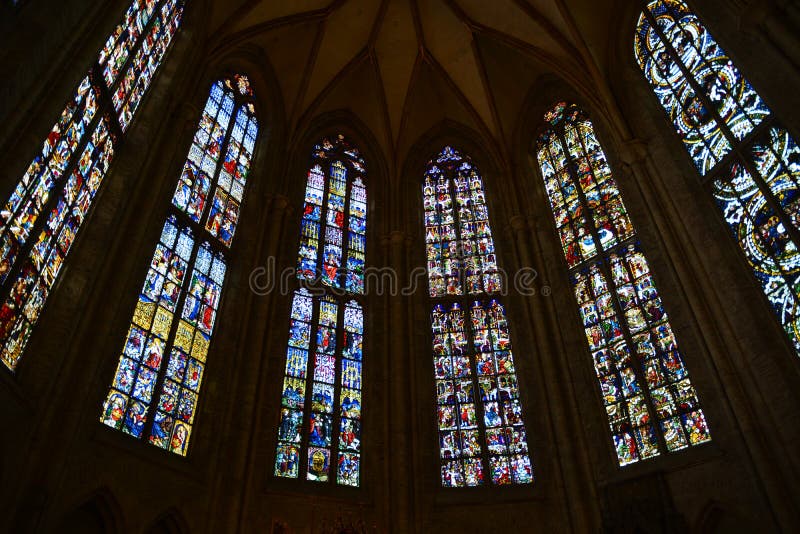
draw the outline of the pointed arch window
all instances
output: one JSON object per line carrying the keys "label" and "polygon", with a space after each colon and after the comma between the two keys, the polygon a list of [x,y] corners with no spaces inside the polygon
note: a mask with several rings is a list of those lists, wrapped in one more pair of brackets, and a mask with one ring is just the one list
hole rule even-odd
{"label": "pointed arch window", "polygon": [[595,135],[593,125],[584,112],[575,106],[560,102],[546,114],[547,129],[538,139],[537,156],[567,263],[604,403],[619,464],[623,466],[709,441],[710,433],[647,262],[603,151]]}
{"label": "pointed arch window", "polygon": [[341,135],[334,139],[325,138],[313,149],[307,181],[299,247],[297,277],[300,286],[293,296],[274,472],[277,477],[301,479],[356,487],[360,486],[362,378],[364,311],[361,299],[364,292],[364,267],[366,256],[366,166],[358,151]]}
{"label": "pointed arch window", "polygon": [[795,139],[783,128],[755,90],[689,7],[682,0],[656,0],[648,3],[639,20],[635,37],[635,56],[647,80],[687,149],[705,186],[709,190],[796,351],[800,355],[800,189],[800,150]]}
{"label": "pointed arch window", "polygon": [[16,369],[28,341],[77,234],[90,209],[119,145],[171,43],[181,21],[184,2],[175,0],[135,0],[99,51],[98,58],[81,81],[20,181],[0,212],[0,310],[0,360],[12,371]]}
{"label": "pointed arch window", "polygon": [[506,312],[499,295],[503,282],[498,270],[482,179],[478,170],[467,157],[448,146],[428,164],[422,187],[426,235],[427,265],[431,307],[433,359],[436,390],[441,476],[441,484],[446,487],[480,486],[489,483],[496,485],[532,483],[533,477]]}
{"label": "pointed arch window", "polygon": [[150,444],[185,456],[192,432],[199,395],[230,255],[230,248],[236,228],[259,128],[248,78],[238,74],[213,83],[170,205],[170,211],[155,249],[122,349],[116,373],[100,414],[100,422],[139,439],[147,438]]}

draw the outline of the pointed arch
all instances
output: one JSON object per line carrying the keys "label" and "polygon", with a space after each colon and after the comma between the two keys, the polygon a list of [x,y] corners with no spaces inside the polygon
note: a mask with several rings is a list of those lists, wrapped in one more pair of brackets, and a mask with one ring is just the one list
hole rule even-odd
{"label": "pointed arch", "polygon": [[117,145],[124,137],[179,27],[183,12],[183,0],[134,0],[126,11],[122,20],[104,42],[97,59],[80,82],[28,168],[0,212],[0,303],[0,359],[9,370],[15,370],[80,228],[88,215],[95,197],[110,167]]}
{"label": "pointed arch", "polygon": [[146,534],[187,534],[190,530],[183,515],[175,508],[171,508],[161,514],[149,525],[145,531]]}
{"label": "pointed arch", "polygon": [[800,149],[795,139],[780,123],[755,89],[697,16],[683,0],[652,0],[647,3],[639,18],[634,39],[635,58],[653,92],[666,112],[695,165],[701,181],[714,199],[726,223],[767,298],[796,353],[800,355],[800,204]]}
{"label": "pointed arch", "polygon": [[482,177],[478,169],[467,156],[450,146],[445,146],[426,166],[422,187],[429,295],[431,304],[432,348],[436,389],[441,484],[446,487],[476,486],[490,483],[496,485],[532,483],[533,475],[508,323],[500,295],[504,282],[499,273]]}
{"label": "pointed arch", "polygon": [[294,292],[290,316],[289,335],[273,476],[358,487],[361,483],[361,426],[364,325],[364,273],[367,249],[367,166],[358,149],[341,134],[320,139],[312,148],[306,184],[297,259],[296,281],[299,288]]}
{"label": "pointed arch", "polygon": [[61,516],[54,528],[55,531],[67,533],[106,534],[111,534],[122,531],[121,516],[121,507],[112,492],[108,488],[104,487],[96,490],[79,504]]}
{"label": "pointed arch", "polygon": [[647,261],[605,155],[587,115],[577,106],[559,102],[543,116],[546,127],[536,143],[536,155],[569,272],[607,414],[618,462],[622,466],[710,441],[710,433]]}
{"label": "pointed arch", "polygon": [[252,89],[246,74],[232,74],[213,83],[170,204],[170,209],[150,264],[119,359],[118,366],[100,416],[101,422],[138,439],[147,438],[149,443],[177,454],[186,455],[193,428],[197,405],[230,257],[230,250],[237,227],[259,129]]}

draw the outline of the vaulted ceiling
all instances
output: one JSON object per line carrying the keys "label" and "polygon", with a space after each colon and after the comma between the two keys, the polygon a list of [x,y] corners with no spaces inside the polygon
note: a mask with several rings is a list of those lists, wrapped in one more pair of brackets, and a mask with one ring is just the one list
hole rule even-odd
{"label": "vaulted ceiling", "polygon": [[420,135],[446,118],[474,128],[499,148],[508,144],[527,93],[540,73],[553,72],[575,87],[590,94],[598,82],[595,53],[587,42],[606,42],[614,21],[613,9],[601,9],[601,4],[613,4],[615,0],[446,0],[228,0],[211,2],[208,31],[213,53],[221,53],[244,44],[260,46],[269,59],[280,84],[291,131],[296,134],[306,121],[324,112],[336,109],[349,109],[370,128],[383,147],[389,160],[397,164]]}

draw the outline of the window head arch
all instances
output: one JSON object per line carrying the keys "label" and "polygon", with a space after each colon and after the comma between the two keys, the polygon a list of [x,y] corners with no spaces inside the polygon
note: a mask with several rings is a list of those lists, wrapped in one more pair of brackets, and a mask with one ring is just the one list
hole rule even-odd
{"label": "window head arch", "polygon": [[653,0],[648,3],[637,24],[634,48],[637,61],[660,102],[669,115],[676,130],[684,143],[701,175],[705,175],[728,155],[741,140],[770,115],[770,110],[699,19],[682,0]]}
{"label": "window head arch", "polygon": [[604,404],[619,466],[627,465],[709,441],[710,434],[656,285],[602,148],[586,113],[574,105],[559,101],[544,115],[545,129],[537,140],[536,154],[570,276]]}
{"label": "window head arch", "polygon": [[431,297],[487,293],[492,294],[502,290],[502,281],[498,270],[482,179],[479,172],[470,159],[448,145],[426,167],[423,186],[429,292]]}
{"label": "window head arch", "polygon": [[313,148],[307,181],[298,260],[297,275],[300,280],[321,280],[323,284],[336,288],[343,288],[352,293],[363,294],[366,245],[366,216],[367,212],[366,173],[365,163],[358,150],[341,135],[325,138]]}
{"label": "window head arch", "polygon": [[[187,215],[193,222],[200,224],[212,235],[227,247],[231,245],[238,221],[240,208],[254,149],[258,126],[254,103],[250,98],[254,95],[246,76],[238,75],[220,80],[213,84],[181,176],[172,199],[172,204]],[[215,184],[213,196],[209,202],[208,195]],[[237,92],[242,102],[237,105]]]}
{"label": "window head arch", "polygon": [[699,172],[704,186],[708,188],[797,354],[800,350],[800,274],[796,266],[800,260],[800,228],[796,214],[800,209],[800,168],[797,164],[798,145],[786,129],[781,126],[759,95],[699,19],[682,0],[650,0],[638,21],[634,44],[636,59],[646,79],[670,118]]}

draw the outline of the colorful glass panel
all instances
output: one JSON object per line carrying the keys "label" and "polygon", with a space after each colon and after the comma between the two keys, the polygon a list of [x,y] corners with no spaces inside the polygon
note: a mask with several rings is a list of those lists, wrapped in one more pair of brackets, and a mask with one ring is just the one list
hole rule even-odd
{"label": "colorful glass panel", "polygon": [[364,275],[366,247],[366,209],[365,164],[358,151],[340,135],[333,141],[327,138],[313,148],[311,167],[308,174],[297,266],[297,279],[310,281],[320,279],[325,286],[346,289],[348,293],[360,294],[364,293]]}
{"label": "colorful glass panel", "polygon": [[701,175],[707,176],[713,196],[796,352],[800,355],[800,324],[797,310],[800,303],[800,286],[798,278],[798,232],[800,228],[798,212],[798,145],[787,131],[776,125],[768,107],[696,16],[682,0],[656,0],[650,2],[640,17],[635,39],[635,55],[644,74],[684,141]]}
{"label": "colorful glass panel", "polygon": [[700,21],[682,0],[655,0],[648,3],[647,9],[650,16],[642,14],[637,27],[635,51],[638,62],[687,147],[700,173],[704,175],[732,151],[732,140],[725,129],[739,142],[769,115],[770,111],[758,95]]}
{"label": "colorful glass panel", "polygon": [[114,108],[117,113],[120,126],[123,131],[127,130],[134,115],[138,109],[141,100],[149,87],[153,76],[160,65],[163,58],[181,21],[183,8],[177,0],[166,0],[160,8],[158,14],[138,50],[129,64],[125,73],[112,93],[112,100]]}
{"label": "colorful glass panel", "polygon": [[[563,139],[553,131],[544,132],[540,139],[538,153],[541,169],[561,240],[563,251],[570,267],[595,257],[601,250],[606,250],[631,237],[634,232],[605,156],[596,138],[592,125],[579,109],[560,104],[563,121]],[[597,241],[591,230],[592,225],[597,231]]]}
{"label": "colorful glass panel", "polygon": [[125,14],[123,21],[119,24],[108,38],[100,52],[98,60],[98,64],[103,67],[103,77],[108,88],[112,87],[140,36],[145,29],[156,6],[158,0],[136,0],[129,7]]}
{"label": "colorful glass panel", "polygon": [[[713,195],[746,258],[796,351],[800,354],[800,318],[797,304],[800,297],[800,252],[776,212],[776,207],[759,187],[742,160],[738,159],[731,164],[730,170],[713,182]],[[755,142],[750,152],[756,171],[796,228],[800,215],[800,189],[798,185],[800,178],[800,150],[792,138],[785,130],[773,128]]]}
{"label": "colorful glass panel", "polygon": [[234,98],[232,92],[224,89],[222,82],[216,82],[212,87],[210,96],[202,113],[201,119],[179,181],[172,200],[173,205],[188,215],[194,222],[199,223],[205,211],[206,199],[217,169],[234,106]]}
{"label": "colorful glass panel", "polygon": [[[274,471],[275,477],[298,478],[301,471],[301,459],[303,457],[305,477],[309,481],[326,482],[332,480],[332,460],[336,461],[336,482],[341,485],[359,486],[361,449],[361,418],[363,311],[357,302],[351,301],[343,305],[331,296],[313,297],[307,289],[300,289],[294,293],[290,317],[289,334]],[[308,428],[308,437],[304,434],[303,428]]]}
{"label": "colorful glass panel", "polygon": [[429,164],[423,185],[425,217],[427,259],[430,296],[494,293],[502,290],[502,281],[497,269],[496,259],[481,176],[472,163],[450,147],[445,147],[435,161]]}
{"label": "colorful glass panel", "polygon": [[[172,212],[168,217],[156,248],[132,319],[113,382],[105,401],[100,422],[138,438],[148,437],[149,443],[176,454],[186,455],[195,420],[200,391],[227,269],[227,252],[232,240],[245,181],[257,135],[257,124],[252,103],[237,99],[228,81],[213,84],[171,205]],[[217,195],[227,201],[229,195],[236,200],[236,210],[217,211],[227,222],[216,224],[215,207],[204,210],[205,195],[214,185]],[[234,165],[228,166],[218,160],[223,152]],[[236,120],[230,121],[235,112]]]}
{"label": "colorful glass panel", "polygon": [[326,138],[314,147],[306,186],[298,257],[297,280],[315,288],[315,297],[305,287],[296,291],[293,298],[274,470],[274,476],[357,487],[360,483],[362,376],[364,318],[362,306],[355,300],[345,301],[343,297],[363,294],[366,245],[366,209],[365,164],[358,151],[340,135],[334,140]]}
{"label": "colorful glass panel", "polygon": [[185,226],[180,226],[176,218],[172,215],[165,223],[136,306],[112,385],[104,405],[101,421],[105,424],[140,438],[147,418],[148,408],[152,401],[158,373],[168,352],[167,343],[183,288],[195,240],[192,230]]}
{"label": "colorful glass panel", "polygon": [[[130,61],[130,54],[149,54],[147,80],[136,87],[137,101],[144,95],[169,43],[160,38],[158,55],[150,54],[151,42],[144,34],[150,35],[169,14],[170,37],[178,28],[182,3],[175,0],[134,0],[120,22],[106,40],[89,75],[82,80],[43,143],[41,151],[32,161],[0,213],[0,298],[4,299],[0,314],[0,358],[9,369],[15,369],[75,237],[87,215],[113,157],[117,130],[103,118],[115,104],[115,91],[124,84],[117,75]],[[111,101],[107,101],[106,92],[99,89],[103,82],[113,95]],[[35,243],[29,238],[33,235],[37,236]]]}
{"label": "colorful glass panel", "polygon": [[65,182],[57,203],[52,209],[41,232],[17,275],[9,284],[10,293],[0,309],[0,336],[4,341],[0,354],[3,362],[11,369],[15,369],[23,351],[76,236],[107,171],[114,152],[112,139],[109,135],[105,122],[100,121],[80,157],[80,161]]}
{"label": "colorful glass panel", "polygon": [[2,225],[0,231],[2,247],[2,261],[0,265],[0,282],[4,282],[20,253],[25,246],[36,222],[49,201],[52,192],[64,175],[85,137],[86,131],[91,131],[91,126],[98,109],[98,94],[92,87],[88,76],[81,81],[75,94],[61,114],[59,121],[53,126],[44,143],[40,154],[35,157],[0,214]]}
{"label": "colorful glass panel", "polygon": [[537,155],[565,257],[571,270],[571,279],[605,407],[619,464],[623,466],[660,455],[665,450],[671,452],[709,441],[710,435],[704,417],[644,255],[635,241],[635,232],[591,123],[586,115],[575,106],[560,102],[544,116],[550,127],[538,138]]}
{"label": "colorful glass panel", "polygon": [[356,301],[350,301],[344,309],[344,325],[342,351],[342,367],[340,379],[340,392],[339,401],[340,421],[338,441],[339,445],[337,483],[343,485],[358,486],[360,477],[361,427],[360,409],[361,405],[362,375],[363,313],[361,306]]}
{"label": "colorful glass panel", "polygon": [[239,212],[256,138],[258,127],[252,106],[243,106],[237,113],[228,145],[227,151],[219,173],[218,183],[212,202],[212,207],[205,226],[208,231],[228,247],[230,247],[239,217]]}
{"label": "colorful glass panel", "polygon": [[[495,294],[503,288],[498,270],[482,180],[478,170],[469,159],[448,145],[428,166],[423,183],[423,197],[430,298],[434,301],[432,313],[432,346],[436,391],[441,483],[443,487],[460,487],[533,483],[533,475],[511,347],[510,333],[503,306],[497,299],[452,302],[452,296]],[[448,297],[447,303],[438,301],[443,297]]]}

